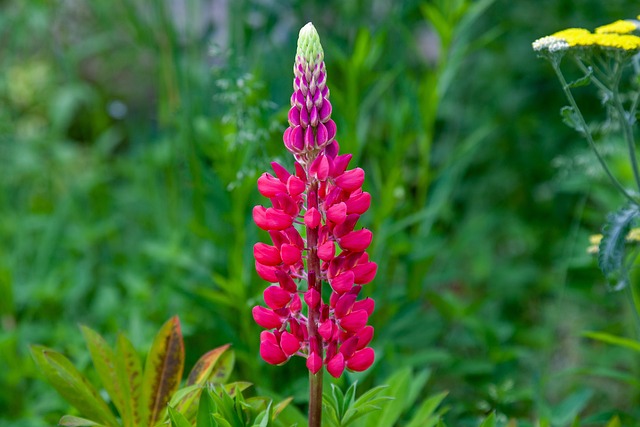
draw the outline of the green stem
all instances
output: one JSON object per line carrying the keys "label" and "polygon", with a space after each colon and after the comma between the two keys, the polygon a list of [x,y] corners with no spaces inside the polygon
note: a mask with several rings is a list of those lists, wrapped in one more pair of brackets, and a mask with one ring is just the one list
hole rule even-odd
{"label": "green stem", "polygon": [[[315,289],[321,296],[322,292],[322,284],[320,268],[320,261],[317,254],[318,242],[318,227],[314,228],[306,227],[307,244],[308,248],[307,263],[308,289]],[[322,407],[323,368],[321,368],[317,374],[309,373],[309,427],[321,427]],[[309,341],[314,336],[318,345],[318,356],[323,359],[323,341],[317,329],[317,325],[320,317],[320,304],[313,308],[309,307],[307,326]],[[318,180],[311,180],[307,194],[307,209],[318,207]]]}
{"label": "green stem", "polygon": [[324,369],[321,369],[316,375],[309,371],[309,427],[321,427],[322,407],[322,391],[323,375]]}
{"label": "green stem", "polygon": [[561,83],[562,88],[571,106],[575,112],[577,119],[586,139],[591,148],[594,152],[600,164],[611,181],[618,190],[632,203],[636,205],[640,205],[640,203],[627,192],[617,178],[612,173],[596,146],[592,136],[581,112],[560,69],[558,63],[552,61],[552,66],[557,76]]}
{"label": "green stem", "polygon": [[632,119],[628,117],[620,99],[618,87],[622,72],[622,68],[618,68],[613,79],[613,83],[611,91],[613,95],[613,103],[622,125],[624,137],[628,147],[630,160],[635,181],[639,191],[640,191],[640,172],[636,152],[633,129],[632,126]]}

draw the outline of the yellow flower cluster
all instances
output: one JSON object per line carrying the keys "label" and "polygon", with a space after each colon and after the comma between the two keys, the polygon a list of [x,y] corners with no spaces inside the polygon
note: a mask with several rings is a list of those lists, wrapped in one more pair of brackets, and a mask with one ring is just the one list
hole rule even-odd
{"label": "yellow flower cluster", "polygon": [[595,29],[595,33],[600,34],[606,34],[610,33],[621,34],[627,34],[633,32],[638,28],[634,22],[627,20],[619,20],[609,24],[599,27]]}
{"label": "yellow flower cluster", "polygon": [[570,47],[575,46],[580,46],[584,47],[593,46],[626,50],[628,51],[640,49],[640,37],[633,35],[625,35],[613,33],[591,33],[587,30],[583,29],[568,29],[553,34],[552,37],[565,40]]}
{"label": "yellow flower cluster", "polygon": [[[590,244],[587,249],[587,253],[593,255],[598,254],[599,250],[599,246],[603,237],[602,233],[589,236],[589,242]],[[627,243],[631,244],[640,242],[640,228],[636,227],[631,229],[627,235],[625,239]]]}
{"label": "yellow flower cluster", "polygon": [[640,22],[631,20],[627,21],[620,20],[613,23],[596,28],[595,33],[592,33],[588,30],[581,28],[571,28],[563,30],[537,40],[532,45],[534,50],[539,51],[556,51],[568,49],[572,47],[597,47],[630,51],[640,50],[640,37],[628,34],[640,28]]}

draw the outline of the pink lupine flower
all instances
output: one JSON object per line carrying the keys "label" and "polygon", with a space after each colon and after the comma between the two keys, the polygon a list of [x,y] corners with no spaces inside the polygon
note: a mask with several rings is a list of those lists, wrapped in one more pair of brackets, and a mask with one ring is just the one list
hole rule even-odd
{"label": "pink lupine flower", "polygon": [[[358,220],[371,204],[371,195],[361,189],[366,175],[362,168],[348,169],[351,154],[339,154],[335,123],[331,118],[332,109],[322,48],[315,28],[309,22],[300,32],[294,68],[293,92],[288,116],[289,126],[283,134],[284,146],[294,155],[295,167],[293,173],[278,163],[272,163],[273,174],[264,172],[257,180],[259,193],[270,200],[271,207],[257,206],[253,209],[253,218],[258,227],[269,232],[271,243],[255,243],[254,250],[256,271],[261,278],[272,284],[264,290],[264,299],[267,307],[255,306],[252,313],[256,322],[265,329],[260,336],[260,354],[267,363],[279,365],[295,355],[306,357],[308,369],[315,375],[325,366],[331,376],[338,377],[346,370],[362,371],[370,367],[374,360],[374,351],[368,346],[373,336],[373,327],[366,325],[375,306],[372,298],[358,299],[362,286],[372,281],[377,271],[377,264],[369,260],[366,250],[373,239],[371,231],[357,227]],[[328,302],[322,299],[323,283],[329,296]],[[308,310],[302,309],[303,300]]]}

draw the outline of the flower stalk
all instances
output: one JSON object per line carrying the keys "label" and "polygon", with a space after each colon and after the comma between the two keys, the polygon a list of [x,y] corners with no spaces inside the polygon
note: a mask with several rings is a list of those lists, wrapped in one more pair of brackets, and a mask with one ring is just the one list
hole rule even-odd
{"label": "flower stalk", "polygon": [[[309,371],[309,427],[321,426],[323,369],[337,379],[345,370],[364,371],[374,363],[374,350],[368,346],[373,336],[373,328],[366,324],[374,309],[374,300],[367,298],[358,300],[362,287],[372,281],[377,271],[377,263],[369,261],[366,251],[372,240],[372,233],[366,229],[355,230],[358,220],[369,208],[372,196],[362,190],[364,171],[359,168],[347,170],[352,154],[339,154],[335,123],[332,119],[324,55],[316,29],[309,23],[300,30],[294,66],[293,92],[288,116],[289,126],[283,134],[284,145],[296,160],[294,174],[278,163],[272,163],[274,174],[264,173],[258,180],[258,191],[270,200],[272,207],[256,206],[252,213],[257,226],[268,232],[274,245],[255,243],[254,252],[256,271],[261,278],[272,284],[264,290],[264,299],[267,307],[257,306],[252,309],[254,320],[265,329],[260,336],[260,354],[266,362],[279,366],[294,356],[304,357]],[[306,289],[299,286],[306,281]],[[325,302],[323,295],[330,297]]]}
{"label": "flower stalk", "polygon": [[[620,193],[634,205],[639,206],[640,201],[635,194],[640,191],[640,168],[638,164],[633,128],[639,93],[635,94],[630,109],[626,111],[620,96],[620,84],[624,68],[640,50],[640,37],[634,34],[640,31],[640,22],[636,20],[622,20],[596,28],[593,33],[585,29],[579,28],[566,29],[541,38],[532,43],[533,49],[542,57],[549,60],[561,84],[563,90],[570,105],[576,129],[583,134],[607,176]],[[630,164],[637,191],[631,192],[625,188],[612,172],[596,145],[594,138],[571,92],[571,88],[584,83],[591,82],[602,92],[603,104],[608,104],[617,116],[628,151]],[[560,67],[561,60],[566,55],[572,57],[578,66],[585,74],[583,78],[571,84],[567,83]]]}

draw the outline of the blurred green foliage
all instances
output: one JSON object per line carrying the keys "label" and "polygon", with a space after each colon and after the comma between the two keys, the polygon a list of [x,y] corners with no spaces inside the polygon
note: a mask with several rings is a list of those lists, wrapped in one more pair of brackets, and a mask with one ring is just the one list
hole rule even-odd
{"label": "blurred green foliage", "polygon": [[[12,426],[49,426],[70,410],[38,376],[27,346],[36,342],[76,355],[84,353],[77,323],[86,324],[110,338],[123,328],[139,350],[150,347],[149,337],[171,314],[181,316],[188,358],[230,342],[238,355],[237,376],[257,384],[259,394],[293,396],[297,405],[305,404],[306,371],[299,360],[277,369],[258,359],[258,329],[249,314],[265,286],[253,271],[252,246],[261,237],[250,216],[252,205],[263,203],[254,182],[274,158],[291,166],[281,143],[291,88],[291,70],[298,28],[312,19],[323,41],[339,142],[367,172],[367,185],[375,202],[363,221],[375,234],[371,257],[380,264],[379,276],[364,291],[378,302],[371,322],[376,328],[377,364],[368,372],[343,379],[341,386],[358,378],[360,391],[382,383],[401,367],[432,371],[429,380],[412,391],[420,399],[448,390],[445,418],[450,426],[475,425],[494,410],[498,426],[510,419],[548,419],[551,425],[568,425],[577,416],[602,426],[617,413],[625,426],[638,421],[638,362],[632,353],[581,337],[585,329],[626,336],[639,334],[627,294],[611,292],[586,250],[589,234],[597,232],[607,212],[622,202],[608,187],[583,141],[563,125],[558,113],[565,102],[549,66],[534,55],[529,44],[536,38],[570,26],[591,27],[637,15],[626,1],[407,0],[398,2],[276,1],[8,0],[0,3],[0,294],[0,424]],[[89,354],[76,362],[82,370],[90,365]]]}

